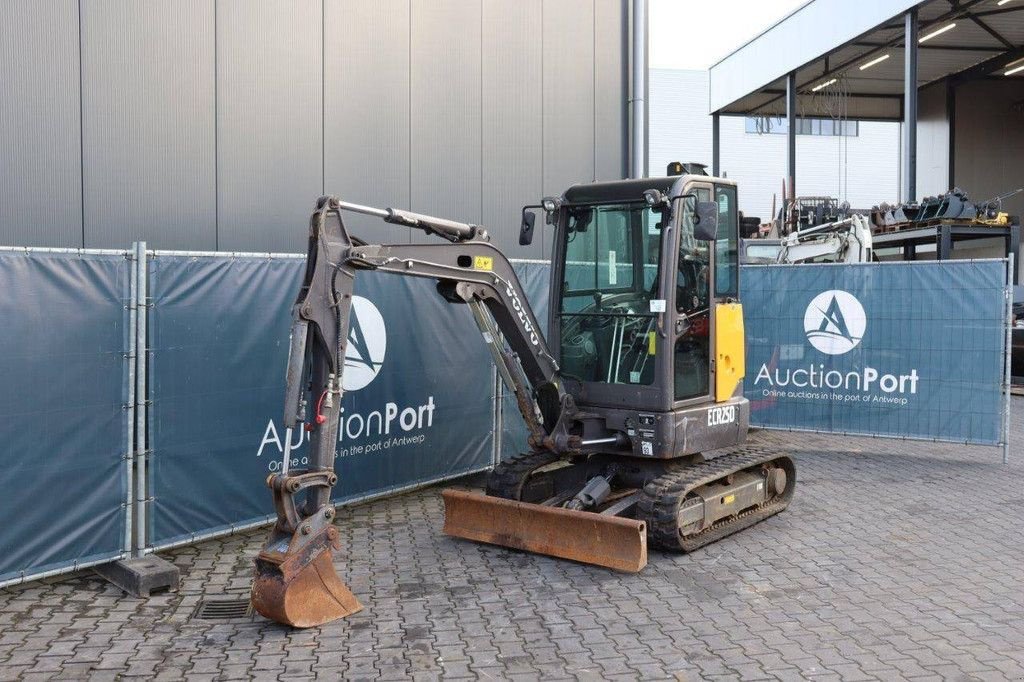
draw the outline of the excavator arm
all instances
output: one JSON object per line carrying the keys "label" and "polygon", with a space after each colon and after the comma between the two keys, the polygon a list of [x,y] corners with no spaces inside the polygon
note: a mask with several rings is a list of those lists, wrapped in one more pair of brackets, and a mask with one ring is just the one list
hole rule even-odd
{"label": "excavator arm", "polygon": [[[277,520],[257,560],[251,599],[257,611],[274,620],[301,627],[316,625],[360,611],[361,605],[334,572],[330,550],[340,550],[339,536],[333,525],[332,488],[337,482],[334,466],[354,282],[358,271],[373,270],[436,280],[439,293],[450,302],[468,304],[506,384],[513,390],[530,433],[531,445],[560,455],[580,448],[579,436],[570,435],[566,426],[576,412],[572,398],[560,388],[557,363],[550,352],[512,266],[480,227],[394,209],[377,209],[323,197],[311,218],[306,270],[301,290],[293,307],[284,419],[290,444],[292,429],[303,428],[309,432],[308,469],[289,471],[290,454],[286,447],[282,469],[266,481],[273,494]],[[440,236],[450,243],[365,245],[349,236],[341,211],[358,212]]]}

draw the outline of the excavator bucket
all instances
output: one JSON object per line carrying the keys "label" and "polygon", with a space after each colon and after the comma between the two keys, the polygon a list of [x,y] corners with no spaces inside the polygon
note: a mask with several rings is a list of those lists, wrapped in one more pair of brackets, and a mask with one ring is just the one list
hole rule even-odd
{"label": "excavator bucket", "polygon": [[251,599],[254,609],[263,616],[282,624],[300,628],[314,627],[337,619],[346,617],[362,610],[362,605],[337,575],[332,563],[330,551],[323,551],[309,563],[291,572],[286,562],[280,563],[265,550],[256,560],[256,573],[251,592]]}
{"label": "excavator bucket", "polygon": [[313,493],[331,489],[337,478],[333,471],[307,471],[270,475],[267,482],[273,493],[279,518],[262,549],[255,559],[255,575],[251,591],[251,603],[258,613],[279,623],[301,628],[316,626],[357,613],[363,606],[336,574],[332,561],[332,552],[341,550],[339,533],[333,522],[336,512],[328,501],[311,514],[300,514],[293,495],[306,489]]}
{"label": "excavator bucket", "polygon": [[442,490],[445,507],[444,532],[451,536],[602,566],[625,572],[638,572],[647,564],[647,543],[645,522],[614,516],[517,501],[454,489]]}

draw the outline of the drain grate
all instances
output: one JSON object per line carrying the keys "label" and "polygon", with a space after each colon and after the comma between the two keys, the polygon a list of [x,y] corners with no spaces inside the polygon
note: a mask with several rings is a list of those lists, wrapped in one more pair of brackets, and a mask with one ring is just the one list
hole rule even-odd
{"label": "drain grate", "polygon": [[252,617],[253,612],[250,600],[246,598],[230,599],[206,600],[200,601],[193,614],[192,619],[211,620],[246,619]]}

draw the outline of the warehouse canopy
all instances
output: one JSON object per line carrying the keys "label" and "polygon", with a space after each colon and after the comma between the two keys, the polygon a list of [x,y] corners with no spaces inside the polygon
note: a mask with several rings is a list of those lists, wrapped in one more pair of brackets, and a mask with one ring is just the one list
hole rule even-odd
{"label": "warehouse canopy", "polygon": [[904,13],[916,8],[918,21],[917,88],[947,79],[961,81],[990,77],[1024,78],[1024,0],[930,0],[926,2],[903,0],[811,0],[711,67],[710,72],[710,113],[745,115],[784,116],[786,112],[786,77],[792,72],[796,75],[797,111],[806,116],[827,115],[862,119],[901,120],[904,114],[905,34]]}

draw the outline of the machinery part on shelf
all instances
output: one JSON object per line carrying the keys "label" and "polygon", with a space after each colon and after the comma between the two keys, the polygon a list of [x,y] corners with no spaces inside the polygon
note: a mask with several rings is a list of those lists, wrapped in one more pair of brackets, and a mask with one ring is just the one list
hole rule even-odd
{"label": "machinery part on shelf", "polygon": [[932,225],[932,221],[961,221],[965,223],[999,226],[1009,225],[1010,216],[1002,210],[1002,201],[1024,190],[1024,188],[1010,191],[981,203],[973,203],[966,192],[959,188],[955,188],[941,195],[926,197],[919,202],[910,202],[894,206],[883,203],[873,208],[871,214],[872,229],[876,231],[884,231],[892,227]]}

